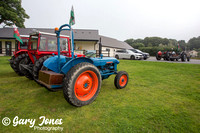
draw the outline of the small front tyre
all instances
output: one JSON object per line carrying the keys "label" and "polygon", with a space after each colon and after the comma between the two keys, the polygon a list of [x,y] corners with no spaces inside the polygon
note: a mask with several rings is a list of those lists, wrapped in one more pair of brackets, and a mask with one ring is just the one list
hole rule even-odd
{"label": "small front tyre", "polygon": [[96,98],[100,90],[101,84],[101,75],[97,67],[90,63],[84,62],[83,62],[76,65],[72,68],[70,70],[65,76],[64,82],[63,93],[65,98],[71,105],[79,107],[82,106],[87,105],[93,102]]}
{"label": "small front tyre", "polygon": [[128,75],[128,73],[124,71],[119,71],[121,72],[118,72],[115,78],[114,83],[116,88],[119,89],[125,88],[127,86],[129,78]]}

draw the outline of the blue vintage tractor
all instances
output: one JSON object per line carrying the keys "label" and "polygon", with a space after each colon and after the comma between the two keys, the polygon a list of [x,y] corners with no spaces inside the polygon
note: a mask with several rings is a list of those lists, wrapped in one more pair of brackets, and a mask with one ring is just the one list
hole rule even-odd
{"label": "blue vintage tractor", "polygon": [[[128,73],[124,71],[117,72],[117,65],[120,62],[115,58],[105,57],[101,56],[97,58],[93,58],[79,57],[74,56],[74,48],[73,31],[69,24],[64,24],[59,28],[55,28],[55,32],[57,35],[58,55],[54,55],[54,56],[47,59],[43,64],[42,71],[40,69],[38,82],[43,85],[49,90],[54,91],[60,88],[64,89],[63,90],[64,96],[67,101],[71,104],[75,106],[83,106],[92,103],[96,98],[99,92],[101,87],[101,83],[103,79],[107,79],[111,75],[116,74],[115,78],[114,83],[117,89],[125,88],[128,82]],[[60,55],[60,31],[67,30],[71,32],[72,57],[68,57]]]}

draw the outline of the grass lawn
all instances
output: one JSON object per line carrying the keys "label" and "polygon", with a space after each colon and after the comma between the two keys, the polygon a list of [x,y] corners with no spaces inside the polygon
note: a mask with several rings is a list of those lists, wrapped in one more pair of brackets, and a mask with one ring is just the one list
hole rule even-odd
{"label": "grass lawn", "polygon": [[[55,127],[64,127],[63,132],[135,132],[186,132],[188,133],[200,131],[200,65],[175,63],[156,62],[121,60],[118,69],[121,70],[126,70],[129,74],[129,84],[125,89],[117,90],[114,86],[114,75],[102,82],[101,90],[96,100],[92,104],[78,108],[70,105],[64,99],[62,91],[56,92],[50,92],[33,81],[29,80],[25,77],[19,76],[12,70],[8,62],[9,57],[0,57],[0,132],[31,132],[38,131],[28,125],[18,125],[17,127],[13,127],[12,123],[8,126],[3,126],[1,122],[4,117],[9,117],[12,121],[15,116],[17,116],[21,119],[36,119],[35,127],[43,121],[39,119],[40,115],[50,119],[62,119],[63,125],[54,125]],[[51,127],[53,125],[45,125]]]}

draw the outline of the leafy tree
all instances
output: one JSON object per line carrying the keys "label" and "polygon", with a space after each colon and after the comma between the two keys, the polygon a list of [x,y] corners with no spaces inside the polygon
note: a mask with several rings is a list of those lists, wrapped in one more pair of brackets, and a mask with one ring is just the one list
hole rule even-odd
{"label": "leafy tree", "polygon": [[168,45],[178,46],[177,45],[177,40],[175,39],[169,39],[169,44]]}
{"label": "leafy tree", "polygon": [[15,23],[18,27],[22,28],[26,27],[24,25],[25,19],[28,19],[29,17],[26,13],[24,9],[22,8],[21,4],[21,0],[1,0],[0,3],[0,24],[4,23],[6,25],[10,26],[14,24]]}
{"label": "leafy tree", "polygon": [[133,43],[143,43],[144,45],[144,40],[142,39],[137,39],[133,41],[135,42]]}
{"label": "leafy tree", "polygon": [[187,42],[186,44],[185,40],[179,40],[178,43],[181,49],[184,50],[185,50],[186,46],[187,48]]}
{"label": "leafy tree", "polygon": [[164,45],[168,45],[169,43],[169,39],[165,38],[163,39],[162,40],[162,44]]}
{"label": "leafy tree", "polygon": [[199,49],[200,47],[200,36],[196,38],[196,37],[191,38],[188,42],[188,44],[191,50],[192,49]]}
{"label": "leafy tree", "polygon": [[169,40],[165,38],[165,39],[158,37],[146,37],[144,40],[144,44],[147,48],[147,46],[150,47],[148,46],[152,47],[150,46],[156,47],[160,45],[158,44],[162,44],[167,45],[169,42]]}
{"label": "leafy tree", "polygon": [[131,38],[132,39],[128,39],[124,41],[134,48],[138,49],[140,47],[144,47],[143,41],[144,42],[142,39],[137,39],[135,40]]}
{"label": "leafy tree", "polygon": [[132,47],[136,49],[141,48],[139,47],[144,47],[144,44],[142,43],[134,43],[130,45],[132,46]]}
{"label": "leafy tree", "polygon": [[132,45],[134,43],[134,39],[130,38],[132,39],[128,39],[124,41],[130,45]]}

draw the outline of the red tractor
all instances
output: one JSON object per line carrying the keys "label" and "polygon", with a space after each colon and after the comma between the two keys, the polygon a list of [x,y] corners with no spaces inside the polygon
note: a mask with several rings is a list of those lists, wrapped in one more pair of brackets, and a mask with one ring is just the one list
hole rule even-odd
{"label": "red tractor", "polygon": [[14,65],[13,66],[15,58],[17,58],[20,54],[27,53],[27,49],[28,45],[29,36],[21,35],[21,38],[23,42],[23,44],[18,41],[16,43],[17,47],[15,51],[14,50],[13,55],[9,61],[10,63],[10,65],[13,69],[15,72]]}
{"label": "red tractor", "polygon": [[180,58],[182,62],[183,62],[187,61],[185,60],[190,61],[190,54],[183,51],[181,52],[177,51],[179,52],[171,51],[167,51],[163,52],[159,51],[156,55],[156,59],[159,60],[161,60],[162,57],[164,60],[170,61],[174,61],[174,60],[178,61]]}
{"label": "red tractor", "polygon": [[[51,33],[39,32],[35,32],[30,35],[28,43],[28,48],[26,52],[23,52],[18,55],[14,60],[13,67],[15,71],[16,72],[20,75],[25,75],[27,78],[32,79],[38,79],[38,73],[42,66],[44,61],[48,58],[54,55],[56,55],[58,54],[57,49],[57,41],[56,34]],[[65,36],[61,35],[60,37],[61,43],[60,48],[61,54],[67,57],[71,57],[71,54],[70,41],[68,36]],[[81,57],[85,55],[79,54],[74,54],[78,57]]]}

